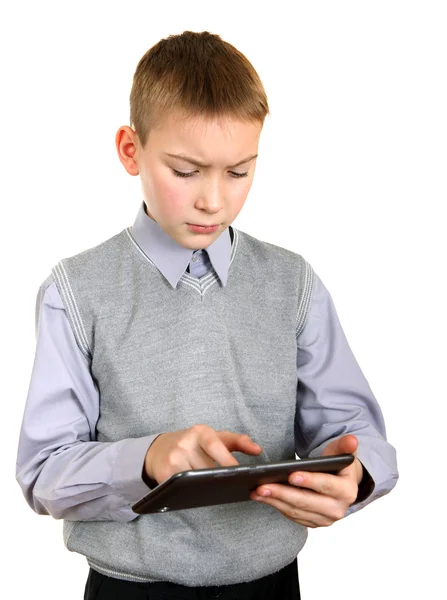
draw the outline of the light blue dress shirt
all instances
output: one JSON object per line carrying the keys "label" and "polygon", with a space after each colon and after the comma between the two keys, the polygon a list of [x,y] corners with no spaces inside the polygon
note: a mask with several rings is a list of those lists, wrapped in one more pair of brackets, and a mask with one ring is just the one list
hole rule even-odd
{"label": "light blue dress shirt", "polygon": [[[91,365],[77,345],[56,285],[51,274],[40,287],[36,303],[36,352],[18,445],[16,477],[28,503],[36,513],[71,520],[94,520],[98,514],[107,519],[126,522],[139,516],[128,507],[147,494],[149,489],[142,477],[145,455],[152,442],[159,434],[107,443],[96,441],[96,424],[99,414],[99,393],[91,374]],[[364,466],[364,478],[361,485],[363,499],[349,507],[346,516],[392,490],[398,478],[395,450],[387,441],[382,412],[349,346],[339,321],[331,296],[317,274],[306,323],[297,341],[297,409],[303,432],[309,422],[319,420],[324,434],[320,444],[309,456],[317,456],[332,439],[351,432],[359,438],[357,456]],[[191,276],[200,278],[216,272],[223,287],[227,282],[231,251],[231,236],[228,228],[206,249],[193,251],[182,247],[163,231],[159,225],[147,215],[142,201],[132,228],[132,233],[141,250],[149,257],[174,289],[188,266]],[[309,454],[304,439],[297,431],[295,443],[298,456],[303,457]],[[340,410],[347,425],[340,428]],[[261,445],[263,440],[254,440]]]}

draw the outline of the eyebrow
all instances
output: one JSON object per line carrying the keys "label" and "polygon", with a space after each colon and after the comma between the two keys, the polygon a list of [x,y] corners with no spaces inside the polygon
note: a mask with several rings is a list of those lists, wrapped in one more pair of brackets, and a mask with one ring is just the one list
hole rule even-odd
{"label": "eyebrow", "polygon": [[[208,168],[210,165],[203,163],[192,157],[188,157],[187,155],[179,154],[173,154],[166,152],[164,152],[165,155],[170,157],[184,160],[188,162],[197,166]],[[240,161],[236,164],[229,167],[229,168],[233,168],[252,160],[258,156],[258,154],[252,155]]]}

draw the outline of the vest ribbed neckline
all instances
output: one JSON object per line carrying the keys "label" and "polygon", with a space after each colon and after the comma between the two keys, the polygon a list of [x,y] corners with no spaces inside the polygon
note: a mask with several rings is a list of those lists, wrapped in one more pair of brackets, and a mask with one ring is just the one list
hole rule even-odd
{"label": "vest ribbed neckline", "polygon": [[[211,272],[199,278],[191,276],[186,270],[180,279],[177,288],[181,287],[193,289],[203,297],[205,294],[215,283],[220,281],[218,276],[214,269]],[[125,231],[134,249],[160,273],[160,271],[139,245],[132,234],[131,227],[127,227],[124,231]],[[241,236],[237,229],[231,227],[233,234],[232,238],[233,240],[229,268],[229,272],[235,258]]]}

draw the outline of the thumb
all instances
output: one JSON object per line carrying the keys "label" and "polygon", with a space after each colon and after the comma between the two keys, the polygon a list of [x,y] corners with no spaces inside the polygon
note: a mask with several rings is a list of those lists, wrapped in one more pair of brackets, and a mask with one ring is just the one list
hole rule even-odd
{"label": "thumb", "polygon": [[353,434],[349,434],[337,439],[328,444],[322,453],[322,456],[328,456],[347,453],[353,454],[355,457],[358,444],[358,439]]}

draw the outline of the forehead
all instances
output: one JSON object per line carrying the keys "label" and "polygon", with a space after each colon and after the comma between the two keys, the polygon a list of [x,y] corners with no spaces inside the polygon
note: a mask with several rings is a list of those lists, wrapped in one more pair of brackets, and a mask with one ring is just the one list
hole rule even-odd
{"label": "forehead", "polygon": [[156,146],[160,151],[175,153],[185,152],[205,159],[223,161],[230,159],[230,163],[238,155],[256,153],[262,127],[261,123],[241,120],[234,117],[224,116],[213,117],[197,115],[190,115],[178,112],[171,112],[158,122],[157,126],[149,133],[152,147]]}

